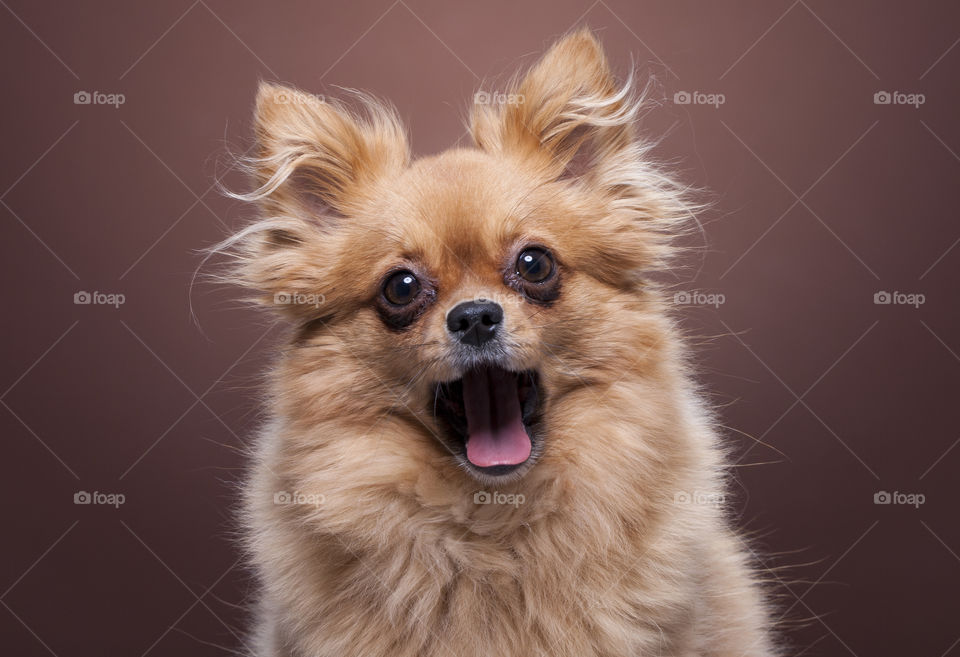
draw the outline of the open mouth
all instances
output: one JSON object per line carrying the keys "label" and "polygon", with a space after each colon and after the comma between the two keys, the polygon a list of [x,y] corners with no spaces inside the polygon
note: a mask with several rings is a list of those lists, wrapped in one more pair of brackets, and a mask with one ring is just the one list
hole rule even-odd
{"label": "open mouth", "polygon": [[538,393],[538,374],[534,371],[514,372],[492,365],[483,365],[467,371],[461,379],[437,385],[433,410],[441,426],[448,434],[447,438],[451,448],[465,460],[471,468],[484,475],[499,476],[514,473],[531,460],[538,446],[540,417],[540,397]]}

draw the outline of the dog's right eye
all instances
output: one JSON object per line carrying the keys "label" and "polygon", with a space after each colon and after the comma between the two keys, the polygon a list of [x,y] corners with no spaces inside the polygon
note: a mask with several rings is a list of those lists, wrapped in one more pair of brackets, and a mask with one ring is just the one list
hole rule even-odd
{"label": "dog's right eye", "polygon": [[528,282],[539,283],[550,277],[553,272],[554,267],[552,259],[550,255],[546,250],[534,247],[524,250],[518,257],[516,265],[517,274]]}
{"label": "dog's right eye", "polygon": [[412,302],[417,296],[421,288],[420,284],[414,274],[408,271],[400,271],[389,277],[385,283],[382,292],[385,299],[392,304],[399,306],[404,306]]}

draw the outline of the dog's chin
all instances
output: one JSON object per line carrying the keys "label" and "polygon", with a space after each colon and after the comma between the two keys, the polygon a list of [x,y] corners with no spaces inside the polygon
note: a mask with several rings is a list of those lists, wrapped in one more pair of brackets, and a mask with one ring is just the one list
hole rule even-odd
{"label": "dog's chin", "polygon": [[466,371],[459,379],[435,383],[431,410],[440,428],[440,437],[461,467],[481,483],[487,485],[505,483],[519,479],[534,466],[543,449],[543,394],[538,370],[513,371],[493,362],[477,363]]}

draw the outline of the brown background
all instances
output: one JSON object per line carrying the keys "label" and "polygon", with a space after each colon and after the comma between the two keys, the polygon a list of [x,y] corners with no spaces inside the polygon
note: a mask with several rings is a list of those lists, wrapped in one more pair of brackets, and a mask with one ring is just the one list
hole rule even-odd
{"label": "brown background", "polygon": [[[214,172],[226,171],[225,143],[243,149],[257,79],[285,80],[317,93],[336,93],[335,85],[365,88],[393,100],[408,120],[417,153],[434,153],[462,137],[464,109],[475,88],[502,90],[496,82],[576,23],[596,28],[621,74],[633,59],[659,82],[645,130],[664,139],[657,153],[678,162],[687,180],[713,190],[716,207],[704,217],[706,234],[691,241],[703,248],[678,277],[678,289],[724,294],[720,308],[690,307],[684,319],[700,341],[698,360],[736,450],[739,522],[763,534],[763,566],[792,566],[768,574],[786,614],[793,655],[960,656],[960,526],[957,522],[960,318],[956,296],[960,256],[958,224],[960,13],[956,3],[787,1],[703,2],[568,1],[457,3],[428,0],[365,2],[7,2],[1,3],[0,64],[3,70],[2,263],[4,274],[0,486],[4,522],[0,566],[0,636],[7,655],[216,655],[240,648],[251,584],[232,545],[230,510],[243,459],[239,451],[258,416],[256,385],[282,331],[235,302],[236,293],[202,282],[191,295],[198,325],[191,321],[188,291],[200,249],[221,238],[250,212],[212,189]],[[75,491],[123,492],[122,507],[73,505]],[[874,305],[873,295],[882,290],[924,294],[923,306]],[[79,90],[126,94],[120,108],[72,103]],[[79,290],[125,294],[121,308],[72,303]],[[924,93],[922,107],[873,104],[876,91]],[[873,504],[880,490],[925,494],[922,507]],[[677,91],[725,94],[721,107],[673,103]]]}

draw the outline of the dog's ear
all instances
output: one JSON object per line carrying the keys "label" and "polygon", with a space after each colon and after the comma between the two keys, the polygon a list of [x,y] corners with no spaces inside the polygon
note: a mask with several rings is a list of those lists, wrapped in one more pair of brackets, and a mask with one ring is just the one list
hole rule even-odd
{"label": "dog's ear", "polygon": [[[588,29],[582,29],[559,40],[508,94],[493,96],[481,93],[476,95],[471,127],[475,143],[482,149],[524,157],[528,167],[536,166],[547,178],[578,177],[592,174],[598,165],[629,146],[633,138],[633,119],[638,107],[630,94],[630,84],[618,89],[600,44]],[[502,98],[507,102],[491,104],[482,102]]]}
{"label": "dog's ear", "polygon": [[256,183],[253,192],[230,195],[259,205],[261,218],[213,248],[213,252],[230,252],[235,261],[231,280],[260,293],[255,300],[302,321],[321,315],[335,313],[339,304],[335,293],[327,287],[335,275],[336,262],[357,211],[366,200],[377,196],[380,181],[404,168],[409,160],[409,147],[402,125],[391,107],[357,93],[355,107],[282,86],[261,83],[256,102],[254,154],[244,159]]}
{"label": "dog's ear", "polygon": [[403,128],[390,108],[371,98],[357,94],[359,109],[353,112],[340,103],[284,86],[262,83],[257,94],[255,119],[256,155],[251,161],[259,188],[249,197],[255,197],[268,212],[292,213],[321,221],[339,216],[349,216],[352,210],[371,190],[379,177],[405,166],[409,158],[409,149]]}

